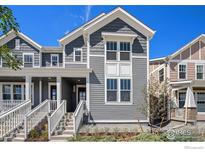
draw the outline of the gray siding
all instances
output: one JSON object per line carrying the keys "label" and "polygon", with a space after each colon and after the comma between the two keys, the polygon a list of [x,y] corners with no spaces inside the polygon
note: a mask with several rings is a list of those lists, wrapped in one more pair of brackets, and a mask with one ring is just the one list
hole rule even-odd
{"label": "gray siding", "polygon": [[[105,87],[104,82],[105,78],[104,65],[104,57],[94,57],[90,56],[90,67],[94,70],[90,75],[90,102],[91,120],[131,120],[144,120],[148,119],[139,111],[142,103],[145,103],[144,98],[143,89],[147,83],[147,68],[147,58],[141,59],[137,59],[133,58],[132,66],[133,88],[133,96],[132,94],[133,104],[131,105],[109,105],[105,104]],[[119,19],[117,19],[90,35],[90,43],[91,45],[90,54],[100,55],[104,55],[104,45],[101,34],[103,32],[113,32],[124,33],[137,34],[138,36],[134,41],[132,48],[133,56],[140,55],[146,55],[146,37],[124,22]]]}
{"label": "gray siding", "polygon": [[42,53],[42,66],[45,67],[49,67],[51,63],[51,54],[58,54],[59,56],[59,65],[62,66],[63,66],[63,58],[62,53]]}
{"label": "gray siding", "polygon": [[[13,39],[6,44],[12,51],[12,53],[18,60],[23,61],[23,53],[34,53],[34,66],[39,66],[40,62],[40,57],[39,50],[34,47],[24,40],[19,37],[17,37]],[[20,39],[20,50],[16,50],[15,47],[15,39]],[[3,63],[3,67],[6,67],[6,65],[3,61],[4,65]],[[28,66],[24,66],[27,67],[33,67],[30,65],[26,65]]]}
{"label": "gray siding", "polygon": [[[75,61],[73,59],[73,54],[74,48],[82,48],[82,54],[83,58],[82,56],[83,61],[81,62],[87,62],[87,49],[84,42],[83,37],[84,36],[81,36],[71,42],[69,44],[65,45],[65,62],[71,62]],[[82,66],[77,64],[76,64],[75,68],[76,67],[77,68]],[[68,65],[65,66],[68,67],[69,67],[69,63]],[[79,63],[78,61],[77,63]]]}

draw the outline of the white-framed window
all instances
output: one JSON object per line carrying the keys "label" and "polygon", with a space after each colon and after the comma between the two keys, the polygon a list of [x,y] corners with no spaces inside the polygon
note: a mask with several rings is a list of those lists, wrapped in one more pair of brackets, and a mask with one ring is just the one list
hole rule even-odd
{"label": "white-framed window", "polygon": [[11,100],[11,85],[7,84],[3,84],[5,85],[2,85],[2,89],[3,95],[2,93],[3,97],[3,100]]}
{"label": "white-framed window", "polygon": [[24,67],[32,67],[33,65],[34,58],[34,54],[32,53],[23,53],[23,61]]}
{"label": "white-framed window", "polygon": [[18,85],[13,85],[13,99],[16,100],[22,100],[22,94],[23,92],[22,85],[20,85],[16,84]]}
{"label": "white-framed window", "polygon": [[202,64],[197,64],[196,67],[196,79],[199,80],[203,80],[204,76],[204,65]]}
{"label": "white-framed window", "polygon": [[179,104],[179,108],[184,108],[186,96],[186,92],[179,92],[178,95]]}
{"label": "white-framed window", "polygon": [[179,64],[178,67],[178,78],[181,79],[186,79],[187,73],[187,65],[185,64]]}
{"label": "white-framed window", "polygon": [[82,48],[74,48],[74,52],[73,57],[74,62],[82,62]]}
{"label": "white-framed window", "polygon": [[130,57],[131,47],[130,42],[116,41],[107,41],[106,44],[106,59],[109,61],[130,61]]}
{"label": "white-framed window", "polygon": [[110,102],[116,102],[118,99],[118,87],[117,82],[118,84],[117,79],[107,79],[107,101]]}
{"label": "white-framed window", "polygon": [[120,79],[120,101],[123,102],[130,102],[131,92],[131,84],[130,79]]}
{"label": "white-framed window", "polygon": [[201,112],[205,113],[205,92],[197,92],[195,93],[196,97],[197,107],[197,112]]}
{"label": "white-framed window", "polygon": [[20,39],[15,39],[15,50],[20,50]]}
{"label": "white-framed window", "polygon": [[159,81],[160,83],[164,81],[164,68],[163,68],[159,70]]}
{"label": "white-framed window", "polygon": [[51,54],[51,66],[53,66],[58,67],[59,65],[59,55],[57,54]]}

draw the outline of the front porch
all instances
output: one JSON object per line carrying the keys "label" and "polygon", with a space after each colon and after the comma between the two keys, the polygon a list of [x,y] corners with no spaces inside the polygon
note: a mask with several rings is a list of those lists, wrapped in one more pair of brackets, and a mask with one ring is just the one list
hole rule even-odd
{"label": "front porch", "polygon": [[[198,121],[205,121],[205,85],[204,81],[180,81],[178,82],[171,82],[170,85],[172,90],[171,93],[171,100],[172,104],[171,111],[171,119],[179,121],[195,122]],[[186,109],[185,102],[187,89],[189,86],[194,96],[195,103],[196,107],[188,107],[187,111]]]}

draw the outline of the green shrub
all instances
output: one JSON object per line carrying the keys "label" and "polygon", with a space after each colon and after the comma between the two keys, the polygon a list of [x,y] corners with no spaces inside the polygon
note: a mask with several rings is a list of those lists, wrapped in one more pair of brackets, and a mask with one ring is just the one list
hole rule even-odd
{"label": "green shrub", "polygon": [[164,141],[168,141],[168,139],[167,139],[165,134],[159,134],[145,133],[140,133],[140,134],[134,137],[133,136],[133,141],[145,141],[149,142],[150,140],[150,142],[155,141],[160,141],[160,142]]}
{"label": "green shrub", "polygon": [[32,139],[40,137],[40,135],[41,135],[39,131],[35,129],[32,129],[29,133],[28,137]]}

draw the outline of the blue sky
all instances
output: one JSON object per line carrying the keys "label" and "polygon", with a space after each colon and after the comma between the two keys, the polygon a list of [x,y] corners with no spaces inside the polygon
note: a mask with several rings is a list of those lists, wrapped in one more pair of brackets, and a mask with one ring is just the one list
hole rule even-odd
{"label": "blue sky", "polygon": [[[150,46],[150,58],[155,58],[165,56],[174,52],[193,39],[199,35],[205,32],[205,6],[120,6],[124,9],[130,13],[145,24],[156,31],[155,35],[151,41]],[[118,6],[9,6],[13,11],[16,18],[20,26],[20,30],[27,35],[40,44],[46,46],[54,46],[58,45],[57,40],[61,38],[64,34],[69,32],[83,24],[87,21],[95,17],[104,11],[106,14]]]}

